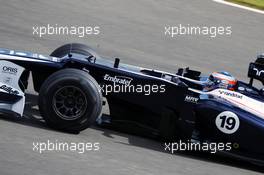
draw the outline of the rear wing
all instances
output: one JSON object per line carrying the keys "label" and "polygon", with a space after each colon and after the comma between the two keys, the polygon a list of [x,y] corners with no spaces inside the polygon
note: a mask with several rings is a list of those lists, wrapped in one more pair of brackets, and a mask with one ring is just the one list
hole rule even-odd
{"label": "rear wing", "polygon": [[250,84],[253,84],[253,80],[255,79],[261,81],[264,86],[264,54],[258,56],[256,61],[254,63],[250,63],[248,73],[248,77],[251,78]]}

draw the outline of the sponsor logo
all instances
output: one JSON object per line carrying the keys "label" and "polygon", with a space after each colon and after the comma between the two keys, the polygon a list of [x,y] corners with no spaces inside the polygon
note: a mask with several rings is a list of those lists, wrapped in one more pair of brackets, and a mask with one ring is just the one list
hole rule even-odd
{"label": "sponsor logo", "polygon": [[199,99],[199,98],[194,97],[190,96],[186,96],[185,99],[186,102],[195,103],[197,103]]}
{"label": "sponsor logo", "polygon": [[233,92],[230,92],[219,90],[220,95],[223,95],[236,98],[241,99],[243,98],[243,96]]}
{"label": "sponsor logo", "polygon": [[259,76],[261,76],[264,72],[264,70],[259,70],[256,68],[252,69],[256,71],[256,75]]}
{"label": "sponsor logo", "polygon": [[3,66],[2,71],[3,73],[16,74],[18,70],[17,69],[17,68],[10,67],[6,66]]}
{"label": "sponsor logo", "polygon": [[11,87],[5,86],[7,85],[2,85],[1,87],[0,85],[0,89],[1,89],[9,93],[10,94],[17,95],[20,93],[16,90],[15,90]]}
{"label": "sponsor logo", "polygon": [[7,84],[11,84],[12,82],[12,78],[11,77],[7,77],[4,79],[4,83]]}
{"label": "sponsor logo", "polygon": [[128,77],[120,76],[115,76],[113,77],[107,74],[104,75],[104,80],[107,81],[108,81],[119,84],[128,86],[132,83],[130,82],[134,79]]}

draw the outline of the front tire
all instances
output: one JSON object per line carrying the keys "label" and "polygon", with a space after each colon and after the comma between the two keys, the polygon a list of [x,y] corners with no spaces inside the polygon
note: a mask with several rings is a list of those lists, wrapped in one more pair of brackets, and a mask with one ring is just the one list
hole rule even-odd
{"label": "front tire", "polygon": [[87,73],[81,70],[75,69],[67,68],[54,73],[44,82],[40,90],[39,97],[39,108],[40,112],[48,126],[53,128],[70,132],[78,132],[83,130],[87,128],[101,115],[102,107],[102,97],[99,86],[94,78]]}

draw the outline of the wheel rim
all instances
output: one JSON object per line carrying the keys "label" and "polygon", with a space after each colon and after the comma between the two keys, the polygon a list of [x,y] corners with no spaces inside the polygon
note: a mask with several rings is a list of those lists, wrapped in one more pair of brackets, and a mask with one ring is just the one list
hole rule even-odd
{"label": "wheel rim", "polygon": [[87,108],[87,101],[86,97],[84,93],[80,88],[73,86],[66,86],[57,90],[53,98],[52,105],[55,112],[59,117],[65,120],[75,120],[81,117],[85,112]]}

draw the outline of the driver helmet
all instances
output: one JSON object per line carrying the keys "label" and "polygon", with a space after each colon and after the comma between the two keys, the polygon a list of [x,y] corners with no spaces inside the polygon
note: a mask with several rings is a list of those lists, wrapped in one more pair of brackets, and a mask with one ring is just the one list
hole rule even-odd
{"label": "driver helmet", "polygon": [[237,79],[227,72],[223,72],[225,71],[221,72],[214,72],[209,76],[209,80],[218,88],[222,88],[234,91],[236,89],[237,85]]}

